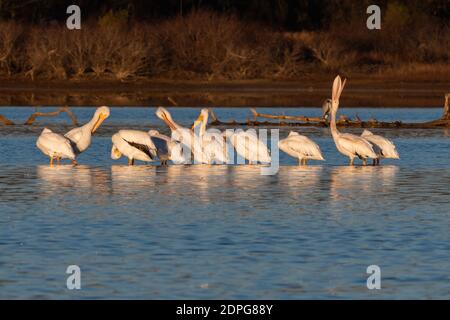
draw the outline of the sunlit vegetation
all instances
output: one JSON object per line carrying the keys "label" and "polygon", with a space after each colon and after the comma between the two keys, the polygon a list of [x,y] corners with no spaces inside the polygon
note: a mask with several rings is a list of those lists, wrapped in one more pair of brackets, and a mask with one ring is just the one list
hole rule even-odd
{"label": "sunlit vegetation", "polygon": [[[293,80],[314,74],[337,72],[420,76],[432,72],[435,77],[449,78],[450,28],[446,2],[434,1],[409,2],[399,1],[380,1],[383,7],[382,30],[376,31],[366,29],[365,0],[356,6],[348,1],[328,1],[317,12],[317,22],[308,15],[311,5],[308,1],[299,1],[296,8],[290,1],[276,1],[279,5],[271,8],[272,2],[259,1],[261,12],[251,15],[248,8],[239,12],[234,1],[224,1],[228,6],[214,2],[204,9],[197,9],[196,1],[185,1],[183,13],[178,12],[180,2],[167,1],[173,8],[155,18],[157,10],[147,12],[151,17],[138,12],[140,1],[130,2],[135,5],[123,7],[119,3],[106,11],[98,9],[98,16],[89,15],[83,21],[82,30],[67,30],[61,16],[49,21],[42,18],[47,12],[43,9],[24,22],[23,12],[27,8],[16,7],[8,1],[4,1],[0,11],[0,77],[53,80],[78,79],[112,79],[121,80],[146,79],[181,80],[225,80],[274,79]],[[293,20],[298,21],[298,27],[294,27]],[[426,4],[427,10],[420,9]]]}

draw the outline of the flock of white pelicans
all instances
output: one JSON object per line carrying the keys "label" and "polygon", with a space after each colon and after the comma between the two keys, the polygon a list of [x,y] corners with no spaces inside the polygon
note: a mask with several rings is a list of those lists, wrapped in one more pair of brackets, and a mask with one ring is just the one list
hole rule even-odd
{"label": "flock of white pelicans", "polygon": [[[258,163],[267,164],[271,162],[271,156],[267,146],[257,136],[254,130],[227,130],[223,132],[216,130],[206,130],[208,119],[208,109],[203,109],[191,128],[182,127],[173,120],[169,112],[164,107],[159,107],[156,112],[157,117],[164,121],[171,131],[171,137],[162,134],[155,130],[146,131],[130,130],[120,130],[112,136],[112,145],[111,155],[112,159],[118,159],[122,156],[127,156],[129,165],[133,165],[135,160],[150,162],[159,160],[163,166],[170,160],[174,164],[185,164],[192,163],[192,155],[197,163],[216,164],[229,163],[229,154],[227,150],[228,140],[238,155],[252,163]],[[381,158],[391,158],[398,159],[399,155],[392,141],[366,130],[360,136],[339,132],[336,126],[336,115],[339,105],[339,99],[344,88],[346,81],[337,76],[333,82],[332,91],[332,98],[325,101],[323,111],[324,118],[330,116],[330,124],[331,134],[338,151],[349,158],[349,164],[353,166],[355,158],[360,158],[365,166],[368,158],[373,159],[373,165],[379,164]],[[77,155],[85,151],[91,144],[92,135],[109,115],[110,111],[108,107],[102,106],[97,109],[92,119],[83,126],[73,129],[64,135],[53,132],[47,128],[43,130],[36,143],[37,147],[50,158],[50,166],[55,161],[59,164],[61,159],[70,159],[75,165]],[[289,155],[298,159],[300,165],[306,165],[308,160],[324,160],[318,145],[307,137],[291,130],[287,138],[278,141],[278,147]]]}

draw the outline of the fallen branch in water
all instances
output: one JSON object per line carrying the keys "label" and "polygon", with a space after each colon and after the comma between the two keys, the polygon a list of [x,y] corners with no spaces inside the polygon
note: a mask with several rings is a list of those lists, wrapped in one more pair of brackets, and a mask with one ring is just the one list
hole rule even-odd
{"label": "fallen branch in water", "polygon": [[323,118],[314,117],[296,116],[277,115],[263,114],[259,113],[253,108],[249,108],[252,113],[255,119],[255,121],[258,117],[263,118],[277,119],[292,120],[308,122],[324,122]]}
{"label": "fallen branch in water", "polygon": [[57,116],[63,112],[67,113],[71,119],[74,126],[78,126],[78,122],[76,117],[67,105],[63,107],[61,107],[56,111],[44,113],[42,112],[36,112],[31,115],[24,124],[25,125],[32,125],[38,116],[39,117],[50,117]]}
{"label": "fallen branch in water", "polygon": [[14,125],[14,122],[13,122],[2,115],[0,115],[0,122],[1,122],[5,125]]}
{"label": "fallen branch in water", "polygon": [[[265,126],[288,127],[310,126],[315,127],[328,127],[328,122],[321,118],[316,117],[294,116],[278,115],[262,114],[257,112],[254,108],[250,108],[255,120],[248,120],[244,122],[238,122],[234,120],[224,122],[219,120],[211,109],[211,125],[220,126]],[[404,123],[400,121],[384,122],[374,119],[370,119],[367,121],[362,121],[357,115],[355,120],[352,120],[345,116],[341,115],[335,124],[340,127],[361,128],[394,128],[417,129],[424,129],[446,127],[450,127],[450,108],[449,106],[450,94],[445,94],[444,112],[442,118],[430,121],[419,123]],[[285,120],[290,120],[289,122],[285,121],[274,122],[266,121],[258,121],[257,118],[263,118]]]}
{"label": "fallen branch in water", "polygon": [[444,111],[442,119],[450,119],[450,108],[449,103],[450,97],[450,93],[448,93],[445,95],[444,110]]}
{"label": "fallen branch in water", "polygon": [[[417,129],[429,129],[443,127],[450,127],[450,119],[440,119],[422,123],[404,123],[400,121],[389,122],[373,121],[364,121],[342,120],[337,121],[336,124],[338,127],[361,128],[394,128]],[[256,121],[248,120],[244,122],[240,122],[233,120],[227,122],[223,122],[217,119],[211,122],[210,125],[217,126],[264,126],[287,127],[328,127],[328,125],[325,121],[319,122],[288,122],[282,121],[278,122],[262,121]]]}

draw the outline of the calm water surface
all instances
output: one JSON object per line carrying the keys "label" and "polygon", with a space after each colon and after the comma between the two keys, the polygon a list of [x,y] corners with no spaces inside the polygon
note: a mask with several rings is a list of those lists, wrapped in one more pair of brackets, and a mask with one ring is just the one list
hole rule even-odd
{"label": "calm water surface", "polygon": [[[396,161],[384,161],[380,167],[346,167],[347,159],[338,153],[326,128],[297,128],[300,132],[311,137],[320,145],[326,161],[307,167],[297,167],[294,159],[280,153],[281,168],[276,176],[261,176],[259,166],[170,166],[142,165],[127,167],[126,160],[114,161],[110,159],[110,136],[120,128],[157,129],[167,133],[167,129],[154,115],[154,108],[113,108],[111,116],[98,131],[90,148],[79,157],[79,166],[48,167],[46,159],[35,146],[36,137],[45,125],[61,133],[71,128],[69,117],[41,119],[33,126],[0,127],[0,298],[65,298],[231,299],[380,298],[450,298],[450,130],[373,130],[395,141],[402,158]],[[342,109],[346,115],[383,120],[424,121],[439,117],[441,109]],[[82,290],[66,290],[66,267],[74,263],[82,269]],[[366,267],[373,264],[381,266],[382,290],[369,291],[366,286]],[[24,122],[33,108],[0,108],[0,113],[17,122]],[[171,109],[175,120],[186,126],[198,115],[199,109]],[[251,116],[247,109],[216,109],[218,118],[243,120]],[[317,116],[320,109],[268,109],[260,108],[261,112]],[[89,120],[93,109],[81,108],[74,110],[81,122]],[[279,136],[284,137],[289,131],[283,129]],[[359,133],[360,129],[344,131]]]}

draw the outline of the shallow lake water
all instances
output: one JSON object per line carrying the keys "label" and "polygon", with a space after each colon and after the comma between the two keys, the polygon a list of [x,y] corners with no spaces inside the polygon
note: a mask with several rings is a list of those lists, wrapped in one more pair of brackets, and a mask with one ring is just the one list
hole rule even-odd
{"label": "shallow lake water", "polygon": [[[156,108],[112,108],[111,116],[99,129],[90,148],[78,158],[79,165],[48,166],[48,160],[35,146],[36,138],[45,125],[61,133],[71,128],[70,120],[65,114],[57,118],[41,118],[32,126],[0,127],[0,298],[86,299],[91,298],[182,299],[208,299],[413,298],[450,298],[450,129],[418,130],[404,129],[372,130],[393,140],[401,156],[401,160],[385,160],[380,167],[346,166],[348,160],[338,153],[327,128],[281,128],[280,137],[286,136],[290,130],[297,130],[319,143],[326,161],[298,168],[296,160],[280,152],[280,169],[276,175],[262,176],[258,165],[201,165],[164,167],[140,163],[128,168],[125,159],[114,161],[110,159],[111,135],[120,128],[155,129],[168,133],[163,123],[153,115]],[[440,117],[441,109],[342,109],[342,113],[367,119],[373,117],[379,120],[426,121]],[[196,108],[171,108],[174,119],[185,126],[190,125],[200,111]],[[244,120],[252,117],[247,109],[215,109],[220,120]],[[66,269],[70,264],[81,267],[81,290],[68,290]],[[381,269],[381,290],[367,290],[368,265],[378,265]],[[18,123],[24,122],[33,108],[0,108],[0,113]],[[318,116],[320,109],[260,109],[261,113]],[[74,108],[81,124],[92,116],[93,108]],[[341,129],[347,132],[360,133],[361,129]]]}

